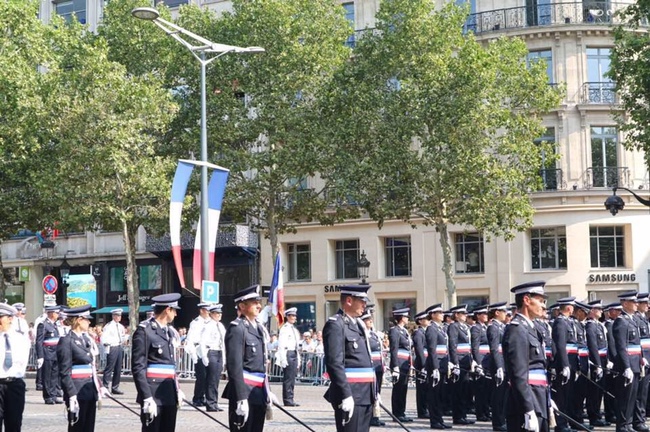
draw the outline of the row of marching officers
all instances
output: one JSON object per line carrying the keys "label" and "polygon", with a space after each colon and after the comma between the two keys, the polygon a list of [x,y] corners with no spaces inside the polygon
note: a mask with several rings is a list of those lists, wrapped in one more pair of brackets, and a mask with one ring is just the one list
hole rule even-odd
{"label": "row of marching officers", "polygon": [[[645,421],[650,375],[650,329],[646,313],[648,309],[648,294],[633,292],[621,294],[618,302],[605,305],[599,300],[578,303],[573,296],[560,299],[547,309],[543,282],[531,282],[514,287],[515,306],[504,302],[481,306],[472,311],[474,324],[469,327],[467,305],[459,305],[445,312],[439,303],[414,316],[418,327],[411,335],[407,329],[409,308],[393,309],[394,326],[389,330],[390,366],[393,381],[392,412],[400,422],[412,422],[405,412],[409,376],[415,375],[418,418],[428,418],[432,429],[452,428],[442,416],[451,413],[453,424],[466,425],[474,423],[466,415],[473,408],[478,421],[491,421],[493,431],[528,429],[531,425],[542,431],[552,427],[557,432],[616,425],[616,432],[649,431]],[[527,396],[526,404],[512,395],[519,392]],[[533,407],[535,419],[529,411],[525,419],[520,410]],[[535,395],[539,396],[539,406],[531,406]],[[371,425],[382,425],[378,418],[373,417]],[[446,323],[445,314],[451,314],[453,321]],[[526,389],[517,381],[526,379]],[[511,341],[515,334],[522,340]]]}

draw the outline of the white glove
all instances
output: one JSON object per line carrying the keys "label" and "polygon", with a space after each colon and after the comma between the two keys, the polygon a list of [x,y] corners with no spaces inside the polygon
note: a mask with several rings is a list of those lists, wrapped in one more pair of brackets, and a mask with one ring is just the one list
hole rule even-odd
{"label": "white glove", "polygon": [[185,398],[186,400],[186,397],[183,391],[179,388],[177,391],[177,406],[180,407],[181,407],[184,401]]}
{"label": "white glove", "polygon": [[472,360],[470,367],[470,372],[475,372],[475,371],[478,366],[477,362],[474,360]]}
{"label": "white glove", "polygon": [[149,421],[153,420],[157,415],[157,406],[153,397],[150,397],[143,400],[143,413],[148,415],[150,419]]}
{"label": "white glove", "polygon": [[201,360],[202,360],[203,365],[206,367],[208,367],[209,363],[209,359],[207,355],[203,356]]}
{"label": "white glove", "polygon": [[539,432],[539,424],[535,411],[530,411],[524,414],[524,416],[525,423],[524,424],[524,429],[527,431],[535,432]]}
{"label": "white glove", "polygon": [[432,372],[432,387],[434,387],[438,385],[440,381],[440,372],[438,369],[434,369]]}
{"label": "white glove", "polygon": [[286,356],[286,351],[282,350],[278,350],[275,355],[276,363],[279,367],[283,369],[287,367],[288,366],[288,362]]}
{"label": "white glove", "polygon": [[457,378],[460,374],[460,368],[457,366],[455,364],[452,370],[452,374],[456,376]]}
{"label": "white glove", "polygon": [[77,416],[80,410],[80,407],[77,398],[76,394],[75,396],[71,396],[69,399],[69,404],[68,411],[76,416]]}
{"label": "white glove", "polygon": [[243,417],[243,421],[242,425],[246,423],[249,415],[249,407],[248,400],[241,400],[237,402],[236,413],[236,415],[241,416]]}
{"label": "white glove", "polygon": [[344,399],[343,398],[341,405],[338,407],[346,414],[346,418],[343,419],[343,425],[349,423],[354,411],[354,400],[352,396],[350,396]]}
{"label": "white glove", "polygon": [[44,360],[43,358],[38,358],[37,361],[37,369],[39,369],[43,366]]}
{"label": "white glove", "polygon": [[625,381],[624,385],[626,386],[632,383],[633,379],[633,373],[631,369],[632,368],[626,368],[624,371],[623,375],[625,379]]}
{"label": "white glove", "polygon": [[597,367],[595,371],[595,376],[597,381],[598,380],[602,379],[603,375],[603,371],[602,367]]}
{"label": "white glove", "polygon": [[503,368],[498,368],[496,372],[495,378],[495,382],[497,386],[499,386],[503,383],[504,379],[504,372]]}
{"label": "white glove", "polygon": [[100,393],[102,397],[106,397],[110,396],[110,391],[105,387],[100,387]]}
{"label": "white glove", "polygon": [[613,369],[613,362],[612,362],[608,360],[607,363],[606,368],[609,370]]}
{"label": "white glove", "polygon": [[104,350],[106,355],[107,353],[107,356],[110,352],[110,350],[111,346],[109,345],[104,345]]}
{"label": "white glove", "polygon": [[641,366],[643,367],[647,367],[648,365],[648,361],[644,358],[642,356],[641,362]]}
{"label": "white glove", "polygon": [[191,360],[193,364],[197,364],[198,362],[198,356],[196,352],[196,349],[193,344],[189,343],[185,345],[185,352],[190,355]]}
{"label": "white glove", "polygon": [[567,365],[566,367],[564,367],[560,373],[561,376],[563,377],[561,381],[561,384],[564,385],[568,383],[570,375],[570,369]]}
{"label": "white glove", "polygon": [[268,399],[271,405],[279,405],[279,401],[277,397],[273,392],[269,391],[268,394]]}

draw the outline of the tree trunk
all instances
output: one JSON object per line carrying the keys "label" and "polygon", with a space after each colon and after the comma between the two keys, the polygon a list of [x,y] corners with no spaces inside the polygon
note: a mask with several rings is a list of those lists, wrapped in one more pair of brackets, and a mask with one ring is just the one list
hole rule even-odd
{"label": "tree trunk", "polygon": [[442,269],[445,276],[446,284],[446,289],[448,308],[456,306],[457,300],[455,282],[453,278],[452,253],[448,230],[447,231],[447,226],[444,222],[440,222],[435,225],[440,237],[440,243],[443,255],[443,262]]}
{"label": "tree trunk", "polygon": [[2,256],[2,240],[0,237],[0,299],[5,299],[6,297],[6,286],[4,272],[4,268]]}
{"label": "tree trunk", "polygon": [[138,275],[137,270],[135,241],[137,233],[137,227],[133,229],[129,229],[129,225],[126,220],[122,220],[123,228],[123,237],[126,255],[126,266],[125,270],[126,274],[127,296],[129,311],[129,325],[130,335],[133,335],[139,323],[139,313],[140,299]]}

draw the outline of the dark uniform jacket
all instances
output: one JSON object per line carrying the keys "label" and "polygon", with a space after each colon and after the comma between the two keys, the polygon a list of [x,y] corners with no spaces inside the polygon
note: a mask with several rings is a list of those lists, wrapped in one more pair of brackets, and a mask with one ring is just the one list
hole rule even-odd
{"label": "dark uniform jacket", "polygon": [[550,367],[555,351],[552,336],[552,330],[550,324],[540,319],[534,319],[533,321],[538,330],[541,334],[543,338],[545,347],[545,354],[547,362],[547,368]]}
{"label": "dark uniform jacket", "polygon": [[548,403],[547,394],[546,363],[543,339],[537,328],[522,315],[517,314],[505,329],[502,343],[505,367],[506,377],[510,384],[508,388],[508,417],[521,417],[523,424],[523,417],[524,413],[534,410],[539,418],[548,419]]}
{"label": "dark uniform jacket", "polygon": [[407,373],[411,365],[411,339],[406,329],[402,326],[394,325],[389,331],[390,359],[390,367],[392,371],[396,366]]}
{"label": "dark uniform jacket", "polygon": [[459,322],[450,323],[448,330],[449,344],[449,361],[462,369],[469,370],[471,366],[471,358],[469,326],[467,324]]}
{"label": "dark uniform jacket", "polygon": [[137,402],[141,404],[144,399],[153,397],[157,405],[168,406],[177,404],[177,386],[174,356],[174,348],[172,344],[172,336],[167,326],[161,326],[153,317],[140,323],[133,336],[132,345],[132,368],[133,378],[137,391]]}
{"label": "dark uniform jacket", "polygon": [[426,330],[425,335],[428,354],[427,361],[427,370],[430,377],[433,370],[439,370],[441,377],[446,376],[448,365],[448,337],[443,326],[433,321]]}
{"label": "dark uniform jacket", "polygon": [[642,356],[646,361],[650,362],[650,330],[648,320],[643,314],[637,311],[634,315],[634,318],[639,331],[640,342],[642,349]]}
{"label": "dark uniform jacket", "polygon": [[39,324],[37,330],[35,346],[37,358],[42,358],[49,361],[56,360],[56,349],[61,335],[59,331],[59,327],[48,319],[46,319],[41,323]]}
{"label": "dark uniform jacket", "polygon": [[323,329],[323,340],[325,364],[330,380],[330,385],[324,396],[327,401],[336,406],[340,405],[342,400],[352,396],[356,405],[371,405],[376,401],[375,374],[373,367],[364,324],[360,320],[349,317],[340,309],[337,314],[329,318]]}
{"label": "dark uniform jacket", "polygon": [[618,318],[614,322],[612,331],[616,353],[616,357],[614,361],[614,370],[622,374],[628,367],[635,373],[640,373],[641,357],[640,340],[637,327],[634,321],[633,316],[623,311]]}
{"label": "dark uniform jacket", "polygon": [[372,362],[374,367],[377,372],[383,372],[382,340],[379,336],[373,329],[368,332],[369,339],[369,343],[371,354]]}
{"label": "dark uniform jacket", "polygon": [[470,329],[471,343],[471,351],[472,359],[480,366],[487,371],[487,367],[490,362],[490,354],[488,341],[486,332],[487,328],[485,324],[479,323],[474,324]]}
{"label": "dark uniform jacket", "polygon": [[486,332],[490,353],[490,355],[484,367],[487,371],[494,376],[496,373],[497,369],[502,368],[505,372],[502,348],[502,340],[505,328],[505,324],[497,320],[493,319],[487,327]]}
{"label": "dark uniform jacket", "polygon": [[426,361],[428,354],[426,347],[426,343],[425,328],[420,327],[414,331],[412,338],[413,340],[413,345],[415,354],[414,359],[414,367],[416,371],[420,371],[426,367]]}
{"label": "dark uniform jacket", "polygon": [[554,365],[558,375],[566,366],[570,367],[572,372],[578,371],[577,341],[576,340],[575,328],[572,321],[563,315],[560,315],[554,320],[552,330],[552,336],[556,351],[554,357]]}
{"label": "dark uniform jacket", "polygon": [[579,321],[574,318],[572,319],[576,334],[576,343],[578,347],[578,351],[579,369],[583,374],[587,374],[589,370],[589,365],[588,350],[586,336],[586,331],[585,327],[586,321]]}
{"label": "dark uniform jacket", "polygon": [[267,401],[265,367],[265,351],[264,332],[262,325],[258,323],[254,326],[246,317],[240,316],[229,324],[225,337],[226,355],[226,366],[228,374],[228,382],[221,396],[228,399],[232,403],[243,400],[248,400],[251,405],[265,405]]}
{"label": "dark uniform jacket", "polygon": [[607,319],[604,324],[606,330],[607,346],[607,360],[614,363],[616,356],[616,350],[613,333],[613,328],[614,320]]}
{"label": "dark uniform jacket", "polygon": [[607,338],[605,332],[605,327],[597,321],[593,319],[588,319],[586,322],[585,328],[590,365],[592,369],[600,367],[604,370],[607,363]]}
{"label": "dark uniform jacket", "polygon": [[69,400],[70,397],[76,395],[79,401],[96,401],[98,398],[98,390],[95,379],[96,379],[93,362],[94,358],[91,351],[91,343],[88,336],[84,334],[80,336],[71,330],[67,335],[61,338],[56,349],[58,361],[59,374],[62,388],[64,393],[65,400]]}

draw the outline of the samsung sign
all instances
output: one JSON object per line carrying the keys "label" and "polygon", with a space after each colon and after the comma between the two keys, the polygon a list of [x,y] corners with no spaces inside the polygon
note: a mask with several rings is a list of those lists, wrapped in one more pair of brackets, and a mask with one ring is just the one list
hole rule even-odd
{"label": "samsung sign", "polygon": [[592,284],[605,283],[628,283],[636,281],[636,273],[604,273],[602,274],[590,274],[588,277],[588,283]]}

